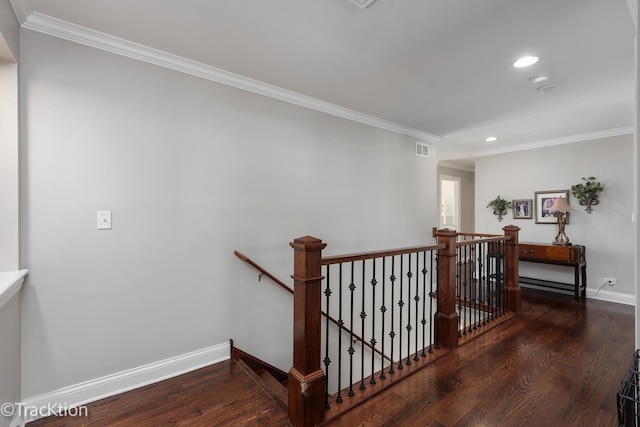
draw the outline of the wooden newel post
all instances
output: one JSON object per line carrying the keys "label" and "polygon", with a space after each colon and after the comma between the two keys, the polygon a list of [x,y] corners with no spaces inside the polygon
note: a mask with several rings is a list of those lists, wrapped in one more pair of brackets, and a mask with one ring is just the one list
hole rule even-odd
{"label": "wooden newel post", "polygon": [[325,385],[325,375],[320,365],[321,347],[321,322],[322,250],[327,246],[321,240],[310,236],[306,236],[294,240],[290,245],[294,250],[294,318],[293,367],[289,370],[288,391],[288,411],[289,419],[293,426],[299,427],[316,426],[324,422],[325,409],[324,405]]}
{"label": "wooden newel post", "polygon": [[451,349],[458,347],[458,336],[459,316],[456,310],[456,268],[457,252],[456,243],[458,233],[454,230],[444,229],[436,231],[437,243],[447,245],[444,249],[439,250],[438,255],[438,281],[437,304],[438,310],[435,317],[437,345]]}
{"label": "wooden newel post", "polygon": [[519,285],[519,240],[518,233],[521,229],[517,226],[514,225],[504,226],[503,229],[505,236],[512,237],[506,243],[506,264],[507,274],[506,278],[507,290],[507,298],[508,310],[511,312],[517,313],[521,311],[521,289]]}

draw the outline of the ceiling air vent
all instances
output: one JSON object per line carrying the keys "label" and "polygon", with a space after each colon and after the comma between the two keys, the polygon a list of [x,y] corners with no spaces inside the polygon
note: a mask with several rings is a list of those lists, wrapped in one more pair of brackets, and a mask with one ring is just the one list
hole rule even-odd
{"label": "ceiling air vent", "polygon": [[416,155],[418,156],[425,157],[429,157],[429,147],[428,145],[416,142]]}
{"label": "ceiling air vent", "polygon": [[366,8],[376,1],[377,0],[351,0],[351,2],[362,8]]}

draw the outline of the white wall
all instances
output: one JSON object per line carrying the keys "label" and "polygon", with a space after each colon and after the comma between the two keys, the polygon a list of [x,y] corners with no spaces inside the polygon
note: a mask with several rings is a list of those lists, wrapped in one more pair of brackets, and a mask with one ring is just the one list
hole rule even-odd
{"label": "white wall", "polygon": [[[476,230],[500,233],[503,226],[511,223],[521,227],[520,241],[552,243],[557,233],[557,224],[535,224],[535,220],[513,219],[511,211],[501,223],[485,205],[499,194],[507,200],[518,199],[534,199],[534,191],[561,190],[570,190],[571,185],[579,183],[582,177],[595,176],[606,187],[600,198],[600,203],[591,214],[587,214],[572,195],[569,200],[572,209],[566,231],[572,243],[586,246],[588,284],[587,296],[593,295],[603,282],[604,276],[617,278],[617,286],[604,288],[597,297],[616,300],[621,299],[630,300],[635,293],[634,264],[635,253],[632,218],[633,206],[633,135],[618,137],[478,158],[476,162]],[[522,263],[520,269],[523,276],[535,274],[543,278],[562,280],[571,283],[573,278],[571,269],[527,263]]]}
{"label": "white wall", "polygon": [[[18,230],[19,226],[18,161],[18,67],[14,60],[18,57],[19,42],[18,26],[8,0],[0,0],[0,272],[19,269],[19,239]],[[20,328],[20,296],[16,295],[4,306],[0,308],[0,404],[19,402],[21,397],[21,380],[20,375],[21,363]],[[0,426],[9,426],[12,419],[0,415]]]}
{"label": "white wall", "polygon": [[[430,159],[414,156],[414,139],[25,30],[21,40],[21,70],[23,151],[22,164],[22,257],[31,274],[23,290],[23,397],[28,397],[234,339],[236,345],[286,370],[291,366],[292,298],[266,280],[257,282],[257,273],[233,255],[234,250],[241,251],[290,284],[293,254],[288,242],[307,233],[328,242],[327,254],[410,245],[431,242],[431,227],[435,224],[436,146]],[[96,231],[97,210],[113,211],[113,231]]]}
{"label": "white wall", "polygon": [[[4,403],[16,403],[21,401],[20,390],[21,377],[20,374],[21,360],[20,347],[20,296],[16,295],[3,306],[0,311],[0,405]],[[9,426],[13,417],[5,416],[5,411],[0,416],[0,426]]]}

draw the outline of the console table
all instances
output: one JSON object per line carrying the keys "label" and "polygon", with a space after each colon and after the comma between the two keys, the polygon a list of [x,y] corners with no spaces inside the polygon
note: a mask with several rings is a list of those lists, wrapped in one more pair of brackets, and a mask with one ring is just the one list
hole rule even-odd
{"label": "console table", "polygon": [[578,303],[581,296],[586,298],[586,289],[587,285],[585,247],[580,245],[566,246],[555,246],[550,244],[523,242],[519,242],[519,260],[523,261],[574,267],[574,285],[569,284],[527,277],[519,277],[519,282],[539,286],[565,290],[573,290],[575,299]]}

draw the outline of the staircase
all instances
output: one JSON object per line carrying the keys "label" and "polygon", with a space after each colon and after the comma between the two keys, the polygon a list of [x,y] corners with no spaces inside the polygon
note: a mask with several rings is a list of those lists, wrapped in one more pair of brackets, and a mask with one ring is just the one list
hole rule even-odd
{"label": "staircase", "polygon": [[253,380],[286,412],[288,405],[288,374],[285,372],[233,346],[233,341],[231,341],[231,358],[238,363]]}

